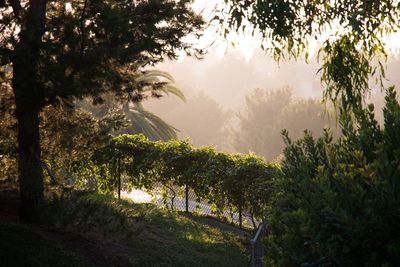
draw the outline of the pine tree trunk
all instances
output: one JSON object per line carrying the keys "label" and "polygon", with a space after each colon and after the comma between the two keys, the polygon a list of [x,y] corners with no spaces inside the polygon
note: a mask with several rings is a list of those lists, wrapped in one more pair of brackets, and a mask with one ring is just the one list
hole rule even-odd
{"label": "pine tree trunk", "polygon": [[30,0],[28,13],[24,19],[24,24],[19,35],[20,39],[14,50],[13,67],[13,79],[12,84],[15,98],[16,108],[16,114],[18,126],[18,164],[21,201],[20,217],[22,221],[33,222],[38,222],[40,218],[40,208],[43,201],[43,174],[40,162],[41,151],[40,146],[39,123],[39,114],[43,100],[43,91],[40,85],[38,74],[38,66],[41,41],[44,32],[46,5],[46,0]]}

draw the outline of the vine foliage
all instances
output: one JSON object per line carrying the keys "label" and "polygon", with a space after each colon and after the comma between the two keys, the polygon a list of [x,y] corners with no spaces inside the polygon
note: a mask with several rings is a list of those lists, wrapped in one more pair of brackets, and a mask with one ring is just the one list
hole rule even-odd
{"label": "vine foliage", "polygon": [[180,188],[189,187],[200,198],[206,201],[213,207],[215,215],[220,215],[223,210],[246,211],[259,219],[263,218],[265,210],[265,199],[268,198],[269,184],[279,170],[276,164],[268,163],[254,154],[231,154],[219,152],[210,147],[195,148],[186,140],[173,140],[166,142],[149,140],[143,135],[122,135],[114,137],[109,145],[95,152],[93,162],[98,171],[99,187],[101,191],[113,191],[117,189],[117,183],[115,175],[115,158],[121,161],[120,170],[125,179],[128,186],[137,188],[141,188],[151,191],[157,186],[161,186],[165,188]]}

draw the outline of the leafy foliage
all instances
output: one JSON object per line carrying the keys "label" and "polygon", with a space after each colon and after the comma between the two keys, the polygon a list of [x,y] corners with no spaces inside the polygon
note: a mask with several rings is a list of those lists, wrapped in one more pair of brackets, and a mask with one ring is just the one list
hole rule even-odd
{"label": "leafy foliage", "polygon": [[137,75],[143,67],[161,61],[166,58],[177,58],[177,50],[184,50],[187,54],[196,55],[203,53],[183,38],[191,34],[197,37],[201,36],[204,23],[202,16],[195,13],[190,6],[191,0],[170,1],[166,0],[133,1],[129,0],[115,2],[106,0],[56,1],[47,0],[39,1],[27,1],[14,0],[0,2],[0,67],[1,75],[12,76],[12,81],[18,130],[18,153],[20,190],[22,199],[21,204],[21,219],[36,223],[40,217],[40,207],[43,200],[44,181],[41,160],[41,149],[39,127],[39,114],[44,107],[61,103],[70,103],[73,99],[91,96],[97,101],[101,101],[101,94],[105,92],[113,92],[122,100],[139,101],[146,95],[140,90],[150,83],[143,81],[137,81]]}
{"label": "leafy foliage", "polygon": [[275,191],[270,220],[270,234],[266,241],[268,248],[267,263],[272,266],[313,266],[317,265],[350,266],[395,266],[399,262],[400,234],[398,227],[400,200],[399,166],[400,159],[398,138],[400,105],[396,100],[396,94],[393,88],[387,89],[386,104],[384,110],[385,123],[382,130],[374,118],[372,105],[354,115],[355,119],[342,113],[341,122],[343,129],[343,136],[334,142],[328,132],[316,139],[307,131],[304,138],[294,142],[284,133],[286,145],[285,158],[282,164],[282,175],[273,183]]}
{"label": "leafy foliage", "polygon": [[[374,74],[379,81],[384,75],[384,68],[380,61],[386,58],[386,52],[383,41],[384,37],[396,32],[399,28],[400,14],[398,2],[393,0],[354,1],[346,0],[300,1],[292,0],[288,1],[262,0],[255,1],[245,0],[226,0],[228,7],[217,18],[220,22],[224,23],[225,31],[244,31],[249,27],[253,33],[259,32],[264,40],[263,47],[273,53],[276,59],[280,59],[286,56],[298,58],[304,53],[307,61],[308,56],[307,49],[312,39],[319,40],[322,44],[319,51],[319,56],[322,60],[322,81],[326,84],[325,98],[340,102],[346,108],[361,107],[363,95],[368,89],[369,76]],[[378,62],[375,66],[374,62]]]}
{"label": "leafy foliage", "polygon": [[[93,173],[89,162],[94,151],[108,143],[112,138],[113,134],[126,125],[123,114],[113,113],[104,113],[102,118],[95,118],[89,113],[68,105],[64,104],[63,105],[51,106],[44,108],[40,115],[41,122],[40,127],[42,151],[42,157],[41,161],[46,173],[46,185],[53,187],[61,187],[76,183],[83,188],[92,179]],[[13,115],[15,111],[14,99],[11,91],[3,91],[4,107],[5,111],[0,113],[0,124],[2,128],[0,132],[0,166],[2,166],[0,173],[0,179],[6,182],[12,187],[16,187],[18,182],[17,179],[17,146],[16,142],[17,138],[16,120]]]}
{"label": "leafy foliage", "polygon": [[[106,91],[113,91],[123,98],[140,99],[141,90],[146,81],[136,81],[137,71],[141,67],[161,61],[166,58],[177,58],[176,51],[183,50],[190,54],[203,53],[182,39],[192,33],[200,34],[204,23],[200,15],[195,14],[190,7],[190,0],[172,1],[142,1],[138,2],[127,0],[117,2],[104,0],[62,1],[48,1],[46,17],[46,28],[40,46],[40,56],[37,70],[40,77],[41,89],[39,93],[44,105],[73,96],[97,96]],[[2,23],[1,52],[0,56],[2,65],[10,64],[12,60],[13,48],[18,40],[18,27],[23,28],[24,19],[16,20],[16,16],[8,6],[2,8],[2,21],[12,20],[13,23]]]}
{"label": "leafy foliage", "polygon": [[272,164],[268,164],[253,154],[243,155],[231,155],[219,152],[209,147],[197,148],[192,147],[188,141],[182,141],[172,140],[167,142],[151,141],[141,135],[122,135],[114,138],[111,144],[103,149],[98,150],[94,158],[94,164],[102,170],[98,176],[101,191],[112,191],[116,189],[116,179],[112,177],[113,164],[111,159],[116,158],[121,159],[121,170],[128,178],[128,183],[132,186],[152,190],[158,183],[166,187],[175,186],[180,187],[187,186],[193,190],[197,195],[216,207],[215,213],[218,214],[225,209],[231,209],[235,211],[246,210],[258,218],[263,218],[265,209],[261,204],[268,196],[263,194],[269,190],[265,189],[277,171],[277,167]]}

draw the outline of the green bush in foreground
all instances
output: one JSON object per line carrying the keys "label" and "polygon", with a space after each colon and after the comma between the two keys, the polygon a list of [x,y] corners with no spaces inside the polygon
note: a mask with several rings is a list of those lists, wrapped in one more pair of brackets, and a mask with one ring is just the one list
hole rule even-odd
{"label": "green bush in foreground", "polygon": [[334,142],[328,133],[316,140],[307,132],[303,139],[293,142],[284,133],[287,146],[285,150],[285,159],[282,164],[282,175],[275,182],[274,186],[276,191],[269,219],[270,232],[266,242],[268,254],[265,262],[270,266],[397,266],[400,260],[400,109],[394,89],[390,88],[387,92],[384,114],[384,124],[381,129],[374,118],[372,105],[354,114],[353,119],[344,112],[341,118],[343,137]]}

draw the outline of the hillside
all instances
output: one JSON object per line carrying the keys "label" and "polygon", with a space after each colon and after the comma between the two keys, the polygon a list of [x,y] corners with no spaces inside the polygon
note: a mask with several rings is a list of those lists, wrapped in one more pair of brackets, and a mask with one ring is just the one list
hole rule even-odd
{"label": "hillside", "polygon": [[237,229],[225,225],[221,228],[218,222],[211,223],[204,219],[159,209],[152,205],[146,204],[135,204],[126,200],[117,200],[111,196],[93,194],[81,196],[73,196],[68,201],[64,200],[49,206],[44,217],[45,225],[26,225],[7,218],[3,211],[0,221],[0,257],[5,266],[246,266],[248,262],[248,256],[246,251],[247,239],[237,233]]}

